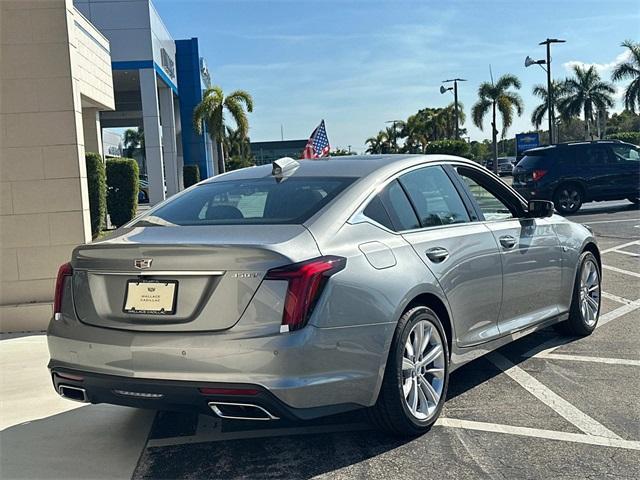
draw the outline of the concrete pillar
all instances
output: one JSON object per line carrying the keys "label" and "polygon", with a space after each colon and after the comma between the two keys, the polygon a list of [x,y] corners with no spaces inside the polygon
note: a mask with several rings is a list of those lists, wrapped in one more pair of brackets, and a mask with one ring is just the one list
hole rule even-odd
{"label": "concrete pillar", "polygon": [[82,108],[84,142],[85,152],[93,152],[97,153],[103,158],[103,148],[99,112],[98,108]]}
{"label": "concrete pillar", "polygon": [[145,138],[145,151],[149,188],[149,198],[151,206],[165,200],[164,182],[165,183],[163,158],[162,139],[160,123],[160,114],[158,102],[158,95],[156,74],[153,69],[139,69],[139,76],[143,114],[143,123]]}
{"label": "concrete pillar", "polygon": [[160,116],[162,128],[162,135],[163,155],[167,188],[167,196],[171,196],[179,191],[177,156],[175,115],[174,106],[173,91],[167,87],[161,86],[159,90],[159,94]]}

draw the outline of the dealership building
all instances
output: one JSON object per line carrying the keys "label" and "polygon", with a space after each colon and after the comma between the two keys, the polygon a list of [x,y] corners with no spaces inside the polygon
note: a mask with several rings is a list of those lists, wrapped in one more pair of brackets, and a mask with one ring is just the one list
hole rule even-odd
{"label": "dealership building", "polygon": [[0,0],[0,331],[40,330],[45,327],[52,313],[52,299],[57,267],[69,260],[73,247],[91,240],[85,152],[97,152],[105,157],[118,155],[123,149],[113,132],[136,127],[144,129],[144,167],[149,183],[150,202],[156,203],[182,189],[182,164],[198,164],[203,178],[217,174],[216,150],[206,132],[198,136],[193,130],[191,116],[210,80],[206,64],[199,54],[197,39],[173,40],[150,0]]}

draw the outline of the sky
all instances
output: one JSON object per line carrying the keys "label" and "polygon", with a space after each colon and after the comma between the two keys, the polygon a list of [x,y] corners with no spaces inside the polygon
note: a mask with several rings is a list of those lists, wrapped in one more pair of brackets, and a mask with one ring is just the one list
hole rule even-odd
{"label": "sky", "polygon": [[[530,116],[539,100],[531,95],[533,84],[546,82],[546,74],[538,66],[524,67],[525,56],[543,59],[546,51],[538,43],[548,37],[566,39],[567,43],[552,46],[552,71],[554,78],[565,78],[574,64],[595,64],[604,79],[609,80],[612,68],[626,56],[620,42],[626,39],[640,40],[640,0],[566,1],[562,0],[418,1],[345,0],[341,1],[152,0],[174,39],[198,37],[201,56],[206,58],[213,81],[228,93],[236,89],[248,90],[254,98],[254,111],[250,115],[250,137],[252,141],[280,140],[282,124],[285,139],[305,139],[323,118],[332,147],[349,148],[362,153],[367,138],[386,126],[384,122],[406,118],[421,108],[445,106],[453,101],[453,94],[438,92],[443,79],[458,77],[468,79],[459,86],[459,96],[468,118],[465,124],[472,141],[490,137],[489,119],[483,132],[473,125],[468,113],[476,100],[479,83],[490,80],[490,67],[495,79],[507,72],[520,77],[525,108],[523,116],[516,119],[506,136],[531,129]],[[616,110],[622,109],[618,94]]]}

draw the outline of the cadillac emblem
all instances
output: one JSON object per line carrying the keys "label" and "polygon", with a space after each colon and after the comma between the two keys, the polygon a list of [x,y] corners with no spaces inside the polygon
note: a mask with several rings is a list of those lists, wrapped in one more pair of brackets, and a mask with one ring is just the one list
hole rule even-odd
{"label": "cadillac emblem", "polygon": [[137,269],[146,269],[150,268],[152,263],[152,259],[150,258],[141,258],[139,259],[134,259],[134,267]]}

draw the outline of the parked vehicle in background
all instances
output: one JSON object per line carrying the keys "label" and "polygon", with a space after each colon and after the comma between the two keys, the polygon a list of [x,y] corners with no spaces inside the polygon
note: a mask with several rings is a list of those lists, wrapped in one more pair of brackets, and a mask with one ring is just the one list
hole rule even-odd
{"label": "parked vehicle in background", "polygon": [[640,203],[640,148],[634,145],[618,141],[591,141],[560,144],[532,149],[527,151],[525,156],[514,169],[513,187],[526,198],[552,200],[558,212],[565,214],[576,213],[585,202],[627,199],[636,204]]}
{"label": "parked vehicle in background", "polygon": [[366,407],[377,426],[399,435],[416,435],[427,431],[438,418],[446,397],[450,373],[467,362],[531,332],[555,323],[575,335],[589,335],[597,325],[600,308],[600,255],[594,237],[587,228],[554,214],[551,201],[524,201],[513,189],[470,160],[440,155],[371,155],[309,160],[280,159],[271,165],[242,169],[209,179],[168,199],[100,242],[76,247],[70,262],[60,268],[48,338],[53,385],[60,395],[83,402],[116,404],[157,409],[205,412],[236,420],[308,419]]}
{"label": "parked vehicle in background", "polygon": [[[498,157],[498,175],[503,176],[512,175],[512,171],[515,163],[515,157]],[[493,166],[493,159],[489,159],[486,163],[486,168],[493,172],[494,171]]]}
{"label": "parked vehicle in background", "polygon": [[139,181],[138,203],[141,204],[145,203],[149,203],[149,184],[147,179],[141,177]]}

